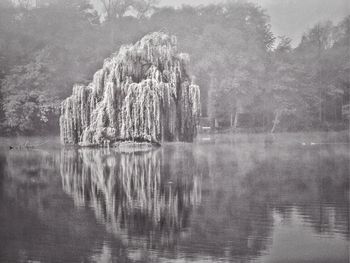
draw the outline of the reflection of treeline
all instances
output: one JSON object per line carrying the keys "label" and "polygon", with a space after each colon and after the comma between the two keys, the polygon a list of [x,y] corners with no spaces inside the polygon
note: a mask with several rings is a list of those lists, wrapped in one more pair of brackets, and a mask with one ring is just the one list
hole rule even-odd
{"label": "reflection of treeline", "polygon": [[[39,150],[13,150],[8,152],[0,152],[0,215],[1,219],[0,230],[1,243],[0,248],[0,262],[28,262],[32,261],[45,262],[89,262],[92,250],[96,248],[96,241],[104,238],[104,228],[96,224],[94,217],[82,210],[76,210],[71,199],[62,190],[59,169],[60,157],[59,152]],[[80,218],[84,218],[84,224]],[[117,252],[122,254],[123,250]]]}
{"label": "reflection of treeline", "polygon": [[[240,260],[257,258],[267,250],[271,242],[274,225],[274,212],[287,220],[296,214],[302,218],[302,223],[313,228],[315,234],[332,235],[339,233],[342,237],[349,238],[349,191],[349,158],[347,146],[318,145],[296,146],[272,145],[266,148],[256,143],[226,142],[213,144],[168,144],[157,150],[141,153],[119,153],[109,149],[63,149],[60,156],[53,152],[37,151],[11,151],[5,156],[0,154],[0,182],[1,192],[0,212],[5,226],[10,229],[11,235],[3,249],[7,253],[14,247],[21,247],[35,255],[36,251],[43,251],[41,261],[49,261],[54,249],[67,258],[76,256],[62,243],[73,244],[84,250],[95,246],[94,242],[105,238],[105,227],[117,237],[113,241],[120,250],[116,253],[124,253],[123,247],[138,249],[145,246],[167,257],[174,251],[180,251],[185,255],[235,259]],[[61,243],[56,245],[57,240],[45,240],[50,248],[31,246],[31,239],[42,239],[52,235],[58,237]],[[95,214],[91,217],[91,209],[76,209],[76,206],[92,207]],[[27,236],[23,239],[22,232],[26,230]],[[0,235],[5,230],[0,226]],[[72,199],[62,192],[62,188]],[[104,224],[96,224],[95,219]],[[85,224],[79,223],[82,218]]]}
{"label": "reflection of treeline", "polygon": [[239,260],[256,258],[263,254],[271,244],[274,225],[274,214],[277,213],[287,220],[295,214],[305,224],[313,230],[314,234],[329,235],[339,234],[343,237],[349,238],[348,224],[349,202],[348,196],[349,186],[349,162],[348,147],[344,145],[324,145],[308,147],[277,145],[266,148],[257,142],[251,143],[235,143],[228,140],[219,142],[214,146],[213,144],[201,145],[198,149],[196,156],[201,156],[206,160],[209,171],[208,176],[203,178],[202,185],[202,202],[192,213],[189,237],[182,240],[182,248],[190,254],[200,250],[217,258],[223,256]]}
{"label": "reflection of treeline", "polygon": [[172,181],[171,175],[164,169],[161,151],[154,151],[138,153],[117,153],[112,150],[92,150],[87,149],[76,151],[72,150],[62,151],[61,173],[64,190],[73,197],[77,205],[87,205],[92,206],[98,219],[106,224],[108,229],[118,235],[127,234],[145,237],[152,243],[159,239],[162,243],[176,239],[172,236],[188,226],[189,214],[192,206],[200,201],[200,183],[198,175],[185,176],[179,180]]}
{"label": "reflection of treeline", "polygon": [[[55,0],[19,1],[1,0],[0,5],[0,80],[1,84],[0,95],[1,106],[0,113],[1,132],[37,133],[57,129],[58,104],[70,94],[74,83],[88,84],[105,58],[117,51],[121,44],[130,44],[147,33],[161,30],[177,36],[179,49],[188,53],[191,58],[190,67],[201,89],[202,114],[222,126],[249,127],[266,130],[319,128],[328,124],[343,125],[344,113],[349,112],[349,52],[349,16],[335,26],[330,22],[317,24],[305,33],[299,45],[295,49],[291,45],[291,40],[285,37],[277,40],[271,31],[268,15],[259,7],[243,1],[228,1],[223,4],[196,7],[186,6],[176,9],[170,7],[156,8],[152,5],[153,0],[109,1],[109,8],[101,9],[90,5],[88,0]],[[102,0],[94,0],[102,6]],[[130,16],[131,9],[135,15]],[[20,3],[16,7],[13,2]]]}
{"label": "reflection of treeline", "polygon": [[[202,201],[193,212],[191,216],[191,225],[188,235],[182,239],[181,243],[183,251],[188,254],[200,255],[198,251],[214,261],[219,258],[227,258],[233,261],[244,262],[258,258],[268,247],[272,240],[271,235],[273,227],[273,217],[271,209],[264,202],[255,202],[253,192],[251,196],[243,196],[240,182],[244,177],[247,170],[244,169],[250,161],[246,154],[241,152],[241,145],[238,147],[234,147],[227,142],[216,144],[202,145],[195,149],[196,160],[193,166],[201,166],[203,175],[202,184]],[[233,150],[237,150],[236,154]]]}
{"label": "reflection of treeline", "polygon": [[[57,155],[49,152],[43,151],[21,150],[14,150],[8,152],[6,156],[7,163],[6,168],[7,180],[12,182],[11,185],[17,188],[22,188],[22,190],[28,189],[33,190],[33,188],[38,188],[38,189],[49,182],[50,178],[49,175],[53,174],[58,166],[59,160]],[[6,190],[10,191],[9,189]]]}
{"label": "reflection of treeline", "polygon": [[242,183],[242,187],[244,190],[244,195],[249,196],[254,200],[271,204],[273,208],[286,218],[290,218],[294,206],[303,218],[304,222],[312,226],[316,232],[326,234],[339,233],[349,238],[349,180],[350,169],[348,151],[347,146],[337,148],[331,147],[323,148],[315,146],[313,149],[297,148],[286,154],[282,154],[279,150],[273,153],[264,158],[255,160],[252,169],[248,171]]}

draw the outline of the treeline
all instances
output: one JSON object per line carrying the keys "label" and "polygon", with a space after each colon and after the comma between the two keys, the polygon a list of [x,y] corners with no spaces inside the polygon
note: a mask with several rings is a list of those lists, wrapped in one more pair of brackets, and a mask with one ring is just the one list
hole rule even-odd
{"label": "treeline", "polygon": [[104,58],[117,51],[122,44],[133,43],[149,32],[164,31],[177,36],[180,51],[189,52],[191,59],[190,69],[201,89],[202,115],[211,120],[211,124],[218,127],[249,128],[256,130],[267,131],[344,128],[347,124],[343,106],[349,104],[350,74],[350,54],[349,50],[350,28],[350,16],[334,26],[331,22],[319,23],[305,33],[297,48],[292,48],[290,38],[274,36],[271,32],[268,15],[259,7],[253,4],[234,1],[221,4],[196,7],[187,6],[177,9],[169,7],[155,7],[156,0],[95,0],[95,7],[87,0],[15,0],[1,0],[0,8],[0,134],[39,134],[58,132],[59,103],[70,94],[74,83],[89,83],[95,71],[101,67]]}

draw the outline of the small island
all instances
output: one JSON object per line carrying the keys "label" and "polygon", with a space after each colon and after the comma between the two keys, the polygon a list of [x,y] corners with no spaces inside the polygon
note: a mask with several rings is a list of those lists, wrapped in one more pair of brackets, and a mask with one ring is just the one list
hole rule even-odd
{"label": "small island", "polygon": [[73,94],[62,102],[61,108],[60,125],[61,142],[66,145],[95,146],[114,146],[124,142],[149,143],[158,145],[164,141],[193,141],[196,134],[200,112],[200,91],[198,86],[193,83],[188,73],[187,66],[189,62],[189,55],[177,52],[177,40],[175,36],[171,36],[162,32],[155,32],[145,36],[135,44],[122,46],[118,53],[105,60],[102,68],[95,73],[92,82],[88,85],[74,85]]}

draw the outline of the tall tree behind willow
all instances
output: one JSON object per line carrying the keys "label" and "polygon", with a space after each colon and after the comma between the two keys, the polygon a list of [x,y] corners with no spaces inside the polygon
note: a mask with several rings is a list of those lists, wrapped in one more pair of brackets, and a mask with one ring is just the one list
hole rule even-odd
{"label": "tall tree behind willow", "polygon": [[310,115],[312,121],[311,126],[323,127],[333,122],[341,122],[342,118],[341,105],[349,103],[349,93],[350,83],[349,79],[350,71],[349,63],[350,59],[349,47],[350,29],[350,18],[346,17],[345,19],[335,26],[330,22],[319,23],[305,33],[300,44],[296,49],[294,53],[299,67],[303,70],[304,74],[297,80],[304,89],[301,91],[308,102],[309,110],[305,113]]}
{"label": "tall tree behind willow", "polygon": [[209,115],[213,118],[221,120],[226,119],[252,101],[252,98],[258,94],[260,89],[259,78],[263,77],[266,56],[274,41],[268,21],[268,16],[258,7],[252,4],[239,2],[229,2],[222,4],[197,7],[184,6],[180,9],[164,8],[155,12],[149,22],[154,30],[166,30],[178,36],[180,48],[191,54],[191,67],[201,89],[203,115]]}
{"label": "tall tree behind willow", "polygon": [[11,6],[7,8],[13,11],[6,21],[10,28],[6,38],[0,37],[5,44],[1,49],[1,53],[8,56],[6,64],[8,68],[1,81],[2,107],[4,114],[3,124],[8,132],[14,131],[27,134],[48,130],[58,125],[56,120],[59,102],[64,97],[68,95],[74,82],[86,82],[95,67],[101,56],[90,43],[94,43],[97,39],[98,31],[94,29],[92,14],[88,12],[89,6],[86,1],[54,1],[47,5],[32,6],[27,9],[20,6]]}
{"label": "tall tree behind willow", "polygon": [[350,34],[349,17],[335,26],[330,23],[321,23],[306,32],[299,46],[295,49],[291,48],[288,39],[284,39],[276,48],[272,48],[274,37],[270,30],[269,17],[256,5],[235,1],[214,5],[194,7],[186,6],[176,9],[169,7],[157,8],[155,0],[95,0],[103,6],[98,10],[86,0],[40,0],[28,2],[24,0],[13,6],[12,1],[0,0],[0,131],[26,133],[47,132],[57,128],[56,120],[60,101],[70,94],[74,83],[89,83],[95,71],[100,68],[104,59],[119,49],[120,45],[134,42],[145,34],[155,31],[165,31],[178,37],[179,50],[191,54],[190,69],[201,89],[202,115],[211,117],[228,126],[236,126],[240,113],[245,112],[254,117],[254,126],[263,126],[265,130],[275,131],[288,129],[292,126],[301,129],[316,127],[321,128],[331,124],[343,124],[341,106],[349,103],[349,87],[350,65],[349,38]]}

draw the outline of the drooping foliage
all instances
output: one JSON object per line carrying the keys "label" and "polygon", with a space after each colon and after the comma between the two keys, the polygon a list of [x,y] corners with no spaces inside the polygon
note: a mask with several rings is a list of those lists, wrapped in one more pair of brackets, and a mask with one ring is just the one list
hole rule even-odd
{"label": "drooping foliage", "polygon": [[134,45],[123,46],[118,53],[105,60],[103,68],[96,72],[92,81],[88,86],[78,85],[74,86],[72,96],[63,101],[60,122],[62,142],[66,144],[75,144],[79,143],[83,145],[98,144],[123,140],[132,140],[153,142],[170,141],[192,141],[196,133],[200,108],[199,87],[192,84],[186,70],[186,65],[188,61],[188,54],[177,54],[177,38],[161,32],[156,32],[146,36]]}
{"label": "drooping foliage", "polygon": [[[336,25],[328,22],[318,24],[307,31],[297,47],[292,47],[286,38],[277,39],[271,32],[268,14],[258,6],[245,1],[230,1],[220,4],[194,7],[186,5],[176,9],[169,7],[155,7],[153,0],[133,0],[129,1],[109,0],[98,0],[91,2],[84,0],[56,0],[14,1],[22,4],[15,5],[9,0],[2,0],[0,4],[0,134],[21,134],[58,133],[58,105],[70,94],[74,82],[86,85],[92,81],[92,77],[105,58],[127,43],[133,43],[150,32],[162,31],[178,37],[178,51],[191,54],[190,68],[201,90],[201,111],[203,116],[207,116],[221,127],[233,126],[251,128],[257,131],[347,128],[346,106],[349,110],[349,16]],[[99,3],[96,7],[88,3]]]}

